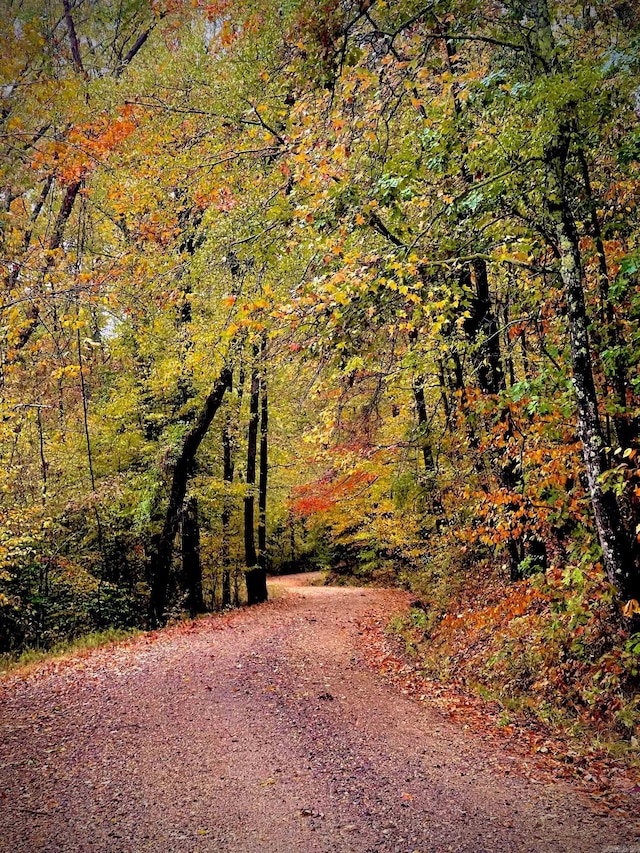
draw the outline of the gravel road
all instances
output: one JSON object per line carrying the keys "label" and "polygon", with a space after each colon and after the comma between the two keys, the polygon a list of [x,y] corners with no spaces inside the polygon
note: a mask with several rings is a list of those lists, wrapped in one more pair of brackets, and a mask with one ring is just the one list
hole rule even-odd
{"label": "gravel road", "polygon": [[598,817],[568,784],[526,779],[519,756],[447,719],[438,711],[403,695],[368,667],[357,642],[361,623],[382,613],[391,613],[405,601],[402,592],[309,586],[309,577],[295,576],[273,583],[276,602],[171,629],[9,677],[0,686],[0,850],[9,853],[200,853],[439,853],[443,851],[598,851],[602,853],[636,853],[640,847],[620,813]]}

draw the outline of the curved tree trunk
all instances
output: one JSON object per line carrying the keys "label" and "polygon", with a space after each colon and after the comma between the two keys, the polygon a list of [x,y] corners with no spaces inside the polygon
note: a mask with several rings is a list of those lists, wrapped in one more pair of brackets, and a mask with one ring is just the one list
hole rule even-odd
{"label": "curved tree trunk", "polygon": [[153,627],[163,623],[166,605],[168,583],[174,544],[191,469],[198,449],[224,397],[226,391],[232,387],[232,371],[225,367],[221,372],[208,397],[196,423],[185,438],[179,455],[175,463],[168,505],[162,531],[156,541],[151,560],[151,591],[149,607],[149,623]]}

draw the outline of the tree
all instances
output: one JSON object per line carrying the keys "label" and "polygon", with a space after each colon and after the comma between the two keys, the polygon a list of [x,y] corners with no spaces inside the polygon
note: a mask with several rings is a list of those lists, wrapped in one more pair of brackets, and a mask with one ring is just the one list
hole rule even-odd
{"label": "tree", "polygon": [[[623,513],[613,490],[607,487],[606,476],[610,469],[600,415],[600,406],[594,378],[584,286],[584,266],[568,183],[569,177],[569,159],[574,153],[575,139],[580,137],[579,119],[569,111],[563,111],[544,148],[544,161],[546,181],[545,202],[554,231],[560,274],[564,288],[571,348],[572,376],[576,396],[578,433],[582,444],[585,467],[598,537],[607,574],[622,600],[640,599],[640,555],[637,538],[626,530]],[[535,83],[542,78],[552,86],[562,73],[563,64],[557,47],[547,0],[534,0],[530,3],[515,2],[512,7],[522,25],[526,17],[535,24],[527,45],[528,71]]]}
{"label": "tree", "polygon": [[199,447],[207,432],[211,423],[221,404],[226,391],[230,389],[232,384],[232,370],[225,366],[210,392],[193,428],[186,435],[178,456],[174,463],[171,487],[162,531],[154,546],[150,565],[152,582],[149,611],[149,620],[152,625],[162,624],[166,605],[167,588],[175,538],[186,493],[190,473]]}
{"label": "tree", "polygon": [[198,516],[197,498],[191,497],[186,503],[183,510],[181,523],[182,533],[182,552],[184,584],[187,591],[187,609],[192,617],[205,611],[202,580],[202,568],[200,550],[200,530]]}
{"label": "tree", "polygon": [[[247,440],[246,493],[244,500],[244,531],[247,593],[249,605],[267,601],[266,568],[263,564],[263,551],[257,552],[255,541],[255,504],[256,464],[258,456],[258,435],[260,420],[261,366],[259,361],[261,354],[260,346],[253,344],[252,359],[248,432]],[[266,465],[266,423],[263,419],[264,431],[261,435],[260,449],[265,450],[265,454],[260,456],[260,474],[259,511],[261,515],[267,508],[263,509],[263,502],[266,498],[266,471],[263,475],[262,465]],[[261,533],[259,545],[266,545],[266,528]]]}
{"label": "tree", "polygon": [[[2,191],[3,242],[1,548],[8,631],[18,642],[54,640],[52,614],[70,582],[85,624],[102,624],[116,598],[128,621],[160,623],[174,605],[175,539],[182,518],[188,554],[196,551],[189,499],[197,500],[205,598],[230,605],[244,567],[250,603],[266,599],[265,573],[293,549],[277,539],[293,529],[297,555],[395,583],[426,589],[464,564],[467,586],[482,572],[520,590],[533,572],[564,570],[571,579],[602,562],[627,613],[638,598],[639,470],[637,248],[637,17],[605,2],[589,13],[564,0],[524,0],[499,7],[481,2],[331,4],[316,15],[305,1],[278,11],[271,0],[255,0],[240,7],[129,4],[127,12],[61,1],[21,6],[20,23],[4,35]],[[245,480],[239,462],[243,435],[247,435]]]}

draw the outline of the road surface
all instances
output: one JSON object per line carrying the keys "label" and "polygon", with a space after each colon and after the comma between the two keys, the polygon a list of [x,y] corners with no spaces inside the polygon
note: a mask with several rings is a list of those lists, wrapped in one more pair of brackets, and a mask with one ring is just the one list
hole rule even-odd
{"label": "road surface", "polygon": [[508,753],[508,747],[473,734],[432,708],[403,695],[368,666],[359,644],[359,631],[371,614],[391,613],[402,603],[402,592],[308,585],[309,577],[293,576],[271,586],[278,599],[273,603],[139,637],[130,642],[9,677],[0,686],[0,840],[2,853],[271,853],[407,853],[530,851],[640,851],[622,815],[598,816],[565,782],[533,782],[523,776],[520,757]]}

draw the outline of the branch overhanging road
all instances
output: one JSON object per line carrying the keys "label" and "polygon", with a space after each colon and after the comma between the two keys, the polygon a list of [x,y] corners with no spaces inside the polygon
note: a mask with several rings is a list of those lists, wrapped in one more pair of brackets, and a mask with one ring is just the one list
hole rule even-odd
{"label": "branch overhanging road", "polygon": [[635,849],[632,831],[620,815],[597,816],[565,782],[533,782],[520,772],[517,756],[446,719],[441,713],[402,694],[368,667],[358,647],[359,625],[373,613],[391,613],[404,601],[402,592],[309,586],[308,577],[294,576],[276,581],[281,597],[272,604],[199,620],[191,626],[171,629],[7,678],[0,688],[2,700],[0,754],[0,850],[4,853],[196,853],[412,853],[525,851],[629,851]]}

